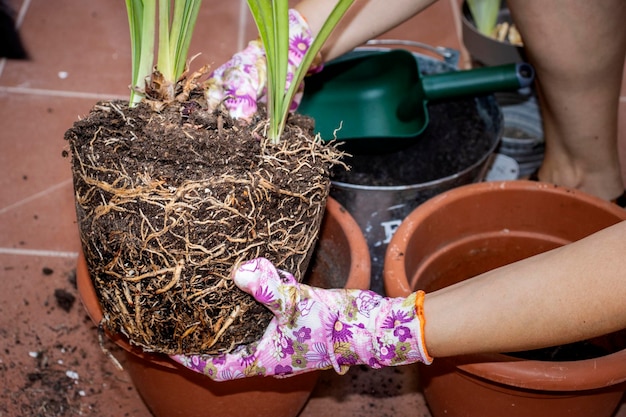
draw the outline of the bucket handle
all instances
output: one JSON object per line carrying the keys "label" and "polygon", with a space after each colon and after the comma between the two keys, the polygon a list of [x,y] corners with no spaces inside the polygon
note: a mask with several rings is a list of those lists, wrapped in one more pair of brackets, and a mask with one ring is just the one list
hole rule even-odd
{"label": "bucket handle", "polygon": [[366,42],[366,46],[399,46],[410,47],[427,50],[441,57],[444,62],[455,68],[458,68],[460,53],[459,51],[451,48],[439,46],[433,46],[420,42],[408,40],[384,39],[374,39]]}

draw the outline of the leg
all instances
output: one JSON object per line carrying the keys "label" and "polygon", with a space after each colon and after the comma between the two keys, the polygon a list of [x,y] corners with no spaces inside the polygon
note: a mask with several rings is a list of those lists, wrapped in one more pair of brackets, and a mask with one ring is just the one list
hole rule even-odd
{"label": "leg", "polygon": [[618,107],[623,68],[626,51],[626,3],[622,0],[508,0],[509,7],[522,35],[529,61],[536,67],[539,98],[541,104],[546,142],[545,160],[539,171],[539,178],[544,181],[579,189],[606,199],[613,199],[622,194],[624,189],[621,177],[617,148]]}

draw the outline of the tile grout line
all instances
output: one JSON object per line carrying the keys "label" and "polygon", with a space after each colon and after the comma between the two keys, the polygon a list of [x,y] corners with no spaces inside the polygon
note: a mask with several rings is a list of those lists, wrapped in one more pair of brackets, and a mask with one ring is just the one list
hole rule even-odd
{"label": "tile grout line", "polygon": [[19,201],[9,205],[0,209],[0,215],[1,215],[15,208],[49,194],[68,185],[68,184],[72,184],[73,180],[72,179],[68,179],[45,189]]}
{"label": "tile grout line", "polygon": [[65,258],[75,259],[79,256],[78,252],[61,251],[47,250],[25,249],[5,248],[0,247],[0,255],[34,256]]}
{"label": "tile grout line", "polygon": [[29,8],[32,1],[33,0],[24,0],[24,1],[16,19],[16,28],[20,28],[22,24],[26,14]]}
{"label": "tile grout line", "polygon": [[62,90],[57,90],[43,89],[19,87],[4,86],[0,86],[0,92],[31,95],[35,95],[70,98],[106,99],[127,99],[127,96],[111,94],[97,93],[81,92]]}

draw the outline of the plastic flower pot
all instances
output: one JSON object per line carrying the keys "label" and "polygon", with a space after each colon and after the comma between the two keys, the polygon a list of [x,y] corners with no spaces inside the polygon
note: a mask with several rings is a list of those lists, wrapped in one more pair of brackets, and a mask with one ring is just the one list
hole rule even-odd
{"label": "plastic flower pot", "polygon": [[[574,190],[531,181],[510,181],[473,184],[457,188],[435,197],[414,210],[396,231],[386,253],[384,277],[386,291],[391,296],[405,296],[418,288],[431,291],[448,286],[501,266],[572,242],[626,219],[626,211],[613,204]],[[623,331],[593,341],[600,345],[611,344],[610,353],[590,359],[560,361],[527,359],[505,354],[485,354],[436,359],[432,365],[419,367],[425,397],[434,417],[452,416],[477,417],[505,416],[510,417],[545,416],[608,417],[613,414],[624,393],[626,376],[626,338]]]}
{"label": "plastic flower pot", "polygon": [[543,132],[542,117],[537,98],[533,93],[524,94],[523,93],[497,93],[496,98],[502,110],[504,122],[504,126],[502,138],[497,152],[513,158],[518,162],[520,178],[527,177],[535,172],[543,162],[545,145]]}
{"label": "plastic flower pot", "polygon": [[[256,417],[295,416],[301,411],[309,397],[320,375],[317,371],[284,379],[254,377],[225,382],[215,382],[176,363],[165,356],[148,353],[130,344],[121,334],[108,334],[109,338],[122,348],[125,355],[125,368],[142,398],[155,417],[197,417],[210,415],[239,417],[252,416]],[[327,203],[326,212],[321,228],[319,240],[306,282],[319,287],[369,289],[370,267],[367,244],[356,222],[341,205],[331,198]],[[82,302],[94,323],[99,323],[102,318],[102,311],[88,272],[84,258],[80,256],[77,267],[77,285]]]}
{"label": "plastic flower pot", "polygon": [[[461,14],[462,36],[463,43],[470,55],[474,66],[488,66],[506,64],[513,62],[525,61],[525,54],[523,46],[517,46],[505,41],[500,41],[484,34],[478,31],[471,14],[467,1],[463,1],[461,8]],[[511,24],[512,20],[509,9],[503,0],[496,22],[501,23],[506,22]]]}

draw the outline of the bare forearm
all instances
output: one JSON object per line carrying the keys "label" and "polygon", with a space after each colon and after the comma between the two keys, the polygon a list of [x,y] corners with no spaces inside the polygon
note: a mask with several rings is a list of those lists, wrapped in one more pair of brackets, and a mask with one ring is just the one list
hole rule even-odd
{"label": "bare forearm", "polygon": [[[387,0],[356,0],[324,46],[322,53],[325,60],[329,60],[349,51],[367,41],[384,33],[405,21],[435,2],[437,0],[395,0],[391,3]],[[338,0],[302,0],[295,7],[307,20],[314,34],[317,34],[323,23],[336,4]]]}
{"label": "bare forearm", "polygon": [[626,221],[575,243],[483,274],[475,278],[427,295],[425,302],[425,315],[426,319],[425,338],[427,347],[431,356],[438,357],[468,353],[518,351],[567,343],[609,333],[626,327]]}

